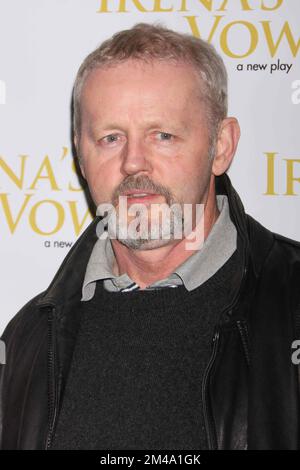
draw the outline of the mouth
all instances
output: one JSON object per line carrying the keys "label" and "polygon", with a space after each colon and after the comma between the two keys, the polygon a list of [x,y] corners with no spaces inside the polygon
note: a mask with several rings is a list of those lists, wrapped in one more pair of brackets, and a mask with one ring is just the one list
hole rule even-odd
{"label": "mouth", "polygon": [[147,202],[151,200],[160,196],[162,195],[151,191],[139,190],[131,190],[129,191],[125,191],[125,192],[121,194],[121,196],[125,196],[127,199],[127,203],[130,203]]}

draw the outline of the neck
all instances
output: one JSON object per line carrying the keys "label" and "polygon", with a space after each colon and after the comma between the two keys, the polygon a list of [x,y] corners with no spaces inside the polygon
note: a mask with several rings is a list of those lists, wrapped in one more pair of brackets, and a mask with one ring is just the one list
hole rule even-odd
{"label": "neck", "polygon": [[[167,277],[181,264],[187,259],[194,254],[197,249],[186,249],[186,243],[189,242],[185,237],[181,240],[174,240],[167,245],[147,250],[134,250],[127,247],[117,240],[113,238],[112,244],[115,255],[115,263],[112,269],[117,276],[126,272],[133,281],[137,283],[142,289],[155,282]],[[202,240],[206,239],[219,215],[216,199],[214,186],[214,182],[211,181],[204,209],[203,235]]]}

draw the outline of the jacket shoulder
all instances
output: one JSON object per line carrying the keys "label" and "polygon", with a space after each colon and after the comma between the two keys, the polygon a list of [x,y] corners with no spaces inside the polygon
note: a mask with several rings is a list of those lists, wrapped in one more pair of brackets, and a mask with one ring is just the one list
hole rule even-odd
{"label": "jacket shoulder", "polygon": [[283,247],[289,248],[289,247],[293,249],[300,254],[300,241],[295,240],[284,236],[280,234],[273,232],[274,237],[277,242]]}
{"label": "jacket shoulder", "polygon": [[[288,262],[291,260],[290,256],[292,256],[294,262],[298,258],[300,259],[300,241],[289,238],[281,234],[271,231],[247,213],[247,221],[251,244],[253,252],[259,254],[260,261],[262,261],[262,252],[264,255],[263,259],[267,259],[269,254],[272,258],[272,255],[278,256],[278,261],[284,261]],[[280,259],[280,254],[284,255],[285,259]]]}
{"label": "jacket shoulder", "polygon": [[273,253],[274,257],[277,257],[278,261],[281,265],[289,266],[289,271],[294,272],[300,281],[300,242],[294,239],[292,239],[281,234],[273,232],[274,242]]}
{"label": "jacket shoulder", "polygon": [[[272,296],[278,296],[278,304],[285,301],[292,314],[296,338],[300,335],[300,291],[299,287],[300,283],[300,242],[270,230],[265,227],[252,217],[247,214],[250,243],[250,251],[259,285],[261,286],[263,298],[266,298],[266,292],[272,293]],[[274,305],[274,311],[276,310]]]}

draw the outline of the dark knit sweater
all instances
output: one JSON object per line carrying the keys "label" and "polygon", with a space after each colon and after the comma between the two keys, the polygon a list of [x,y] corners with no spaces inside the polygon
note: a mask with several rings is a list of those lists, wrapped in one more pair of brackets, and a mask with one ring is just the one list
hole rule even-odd
{"label": "dark knit sweater", "polygon": [[218,272],[201,286],[189,292],[184,286],[147,291],[143,290],[124,293],[106,291],[103,287],[103,282],[98,281],[94,297],[89,302],[81,302],[82,318],[52,449],[87,449],[110,450],[122,449],[163,450],[207,449],[207,443],[203,417],[201,389],[203,375],[211,354],[211,342],[215,325],[224,306],[231,300],[233,284],[239,269],[239,248]]}

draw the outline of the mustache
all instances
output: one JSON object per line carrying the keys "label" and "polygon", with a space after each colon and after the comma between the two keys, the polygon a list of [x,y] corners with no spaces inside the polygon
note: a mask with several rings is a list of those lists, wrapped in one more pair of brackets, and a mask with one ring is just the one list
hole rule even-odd
{"label": "mustache", "polygon": [[163,185],[153,182],[149,177],[144,175],[141,175],[136,177],[130,176],[124,180],[122,182],[116,189],[113,194],[113,204],[116,204],[118,200],[120,195],[125,191],[132,190],[144,190],[145,192],[150,191],[160,194],[164,196],[169,206],[172,199],[173,199],[171,191]]}

